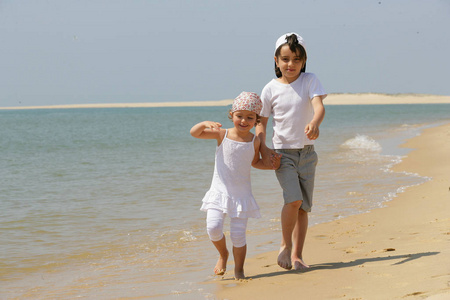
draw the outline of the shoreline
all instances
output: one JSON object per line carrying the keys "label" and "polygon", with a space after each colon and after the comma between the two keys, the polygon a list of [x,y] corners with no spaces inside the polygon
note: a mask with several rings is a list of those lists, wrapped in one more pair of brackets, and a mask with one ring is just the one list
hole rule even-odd
{"label": "shoreline", "polygon": [[413,149],[402,162],[392,168],[394,172],[409,172],[433,178],[423,184],[410,187],[383,207],[361,214],[309,227],[304,253],[306,262],[312,267],[307,272],[285,271],[276,264],[278,250],[246,258],[245,274],[252,279],[241,282],[234,281],[231,272],[213,282],[218,285],[217,299],[257,299],[294,298],[300,295],[306,299],[427,299],[434,300],[450,298],[450,240],[450,219],[448,213],[450,209],[450,175],[448,171],[450,167],[450,123],[441,126],[425,129],[421,135],[408,140],[401,146]]}
{"label": "shoreline", "polygon": [[[438,95],[410,94],[388,94],[366,93],[357,93],[353,94],[329,94],[324,101],[324,105],[374,105],[397,104],[450,104],[450,96]],[[13,110],[36,109],[63,109],[86,108],[134,108],[157,107],[191,107],[214,106],[227,106],[232,104],[233,99],[225,99],[227,100],[207,101],[175,102],[122,103],[103,103],[81,104],[53,105],[31,106],[0,107],[0,110]]]}

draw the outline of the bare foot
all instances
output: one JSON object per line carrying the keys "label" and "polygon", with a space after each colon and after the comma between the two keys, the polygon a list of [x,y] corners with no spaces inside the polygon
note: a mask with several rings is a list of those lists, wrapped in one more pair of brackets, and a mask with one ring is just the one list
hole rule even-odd
{"label": "bare foot", "polygon": [[224,275],[226,270],[226,266],[228,257],[228,251],[225,257],[219,256],[219,258],[214,269],[215,276],[216,275]]}
{"label": "bare foot", "polygon": [[235,269],[235,280],[238,280],[245,279],[244,271],[243,270],[241,271],[236,271]]}
{"label": "bare foot", "polygon": [[293,259],[294,265],[294,269],[297,271],[304,271],[310,268],[310,266],[304,263],[302,259],[298,258],[294,258],[296,259]]}
{"label": "bare foot", "polygon": [[287,270],[289,270],[292,268],[291,257],[291,252],[289,249],[285,248],[280,248],[280,250],[277,261],[279,266]]}

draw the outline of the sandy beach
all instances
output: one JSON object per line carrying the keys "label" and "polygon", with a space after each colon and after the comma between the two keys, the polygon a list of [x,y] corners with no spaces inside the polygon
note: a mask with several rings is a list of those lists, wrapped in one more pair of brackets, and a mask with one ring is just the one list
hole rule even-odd
{"label": "sandy beach", "polygon": [[[324,105],[359,105],[390,104],[429,104],[450,103],[450,96],[434,95],[406,94],[397,94],[393,95],[387,94],[363,93],[359,94],[330,94],[324,101]],[[30,109],[57,109],[80,108],[121,108],[154,107],[178,107],[213,106],[227,106],[232,104],[233,99],[225,99],[227,100],[209,101],[177,102],[160,102],[138,103],[104,103],[82,104],[56,105],[32,106],[0,107],[3,110]]]}
{"label": "sandy beach", "polygon": [[230,272],[215,281],[219,287],[217,294],[219,299],[431,299],[450,299],[450,123],[439,127],[426,129],[421,135],[406,142],[403,146],[413,149],[401,163],[395,166],[394,171],[417,173],[432,179],[421,185],[411,187],[384,207],[365,214],[357,215],[315,226],[309,228],[305,249],[305,260],[311,267],[307,272],[285,271],[276,264],[277,250],[254,257],[248,255],[245,270],[249,280],[245,282],[234,281]]}

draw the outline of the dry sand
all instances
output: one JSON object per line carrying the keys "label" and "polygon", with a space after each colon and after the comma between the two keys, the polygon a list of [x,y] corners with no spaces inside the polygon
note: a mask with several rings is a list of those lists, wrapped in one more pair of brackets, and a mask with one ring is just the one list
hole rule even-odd
{"label": "dry sand", "polygon": [[[234,281],[230,271],[222,278],[218,278],[214,281],[219,287],[217,294],[218,299],[428,299],[450,299],[450,123],[442,126],[425,130],[422,135],[410,140],[403,146],[414,149],[403,162],[395,167],[395,171],[413,172],[433,179],[423,184],[409,188],[384,207],[365,214],[357,215],[327,223],[314,226],[309,229],[304,253],[305,261],[312,266],[307,272],[285,271],[276,264],[277,251],[263,254],[247,259],[245,268],[246,274],[251,280],[240,282]],[[229,264],[229,271],[234,268]]]}
{"label": "dry sand", "polygon": [[[410,94],[399,94],[395,95],[366,93],[367,94],[330,94],[324,101],[324,105],[344,105],[367,104],[423,104],[446,103],[450,103],[450,96]],[[79,108],[121,108],[144,107],[181,107],[204,106],[227,106],[232,104],[232,99],[227,100],[213,101],[177,102],[143,103],[118,103],[96,104],[82,104],[58,105],[36,106],[1,107],[0,109],[16,110],[17,109],[56,109]]]}

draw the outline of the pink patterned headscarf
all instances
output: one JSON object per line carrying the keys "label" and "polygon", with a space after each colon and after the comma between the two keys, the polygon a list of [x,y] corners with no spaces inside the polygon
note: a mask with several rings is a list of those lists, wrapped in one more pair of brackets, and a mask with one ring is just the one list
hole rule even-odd
{"label": "pink patterned headscarf", "polygon": [[259,115],[261,111],[262,107],[262,102],[260,98],[256,93],[250,92],[243,92],[237,97],[236,97],[233,103],[232,107],[231,112],[239,111],[240,110],[244,110],[253,112]]}

